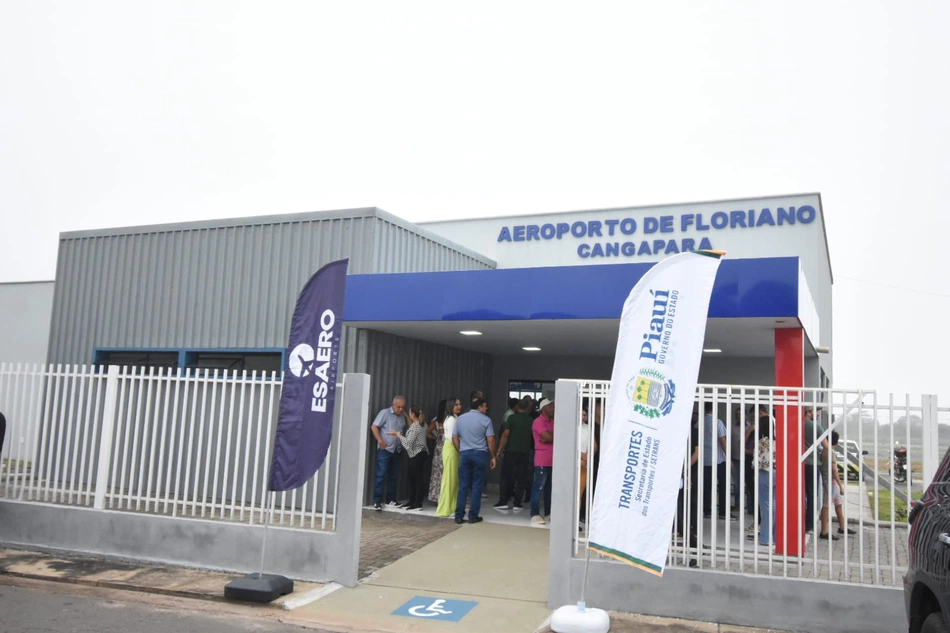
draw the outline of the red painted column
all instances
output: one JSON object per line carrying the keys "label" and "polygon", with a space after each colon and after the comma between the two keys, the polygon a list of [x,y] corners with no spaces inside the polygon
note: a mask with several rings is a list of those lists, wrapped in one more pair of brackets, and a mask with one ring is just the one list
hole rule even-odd
{"label": "red painted column", "polygon": [[[776,434],[776,553],[798,556],[804,552],[803,472],[800,460],[803,448],[801,407],[794,403],[799,400],[800,388],[804,387],[804,331],[800,328],[775,329],[775,379],[777,404],[775,408]],[[791,404],[787,406],[780,404],[787,395]],[[787,393],[779,387],[797,388]]]}

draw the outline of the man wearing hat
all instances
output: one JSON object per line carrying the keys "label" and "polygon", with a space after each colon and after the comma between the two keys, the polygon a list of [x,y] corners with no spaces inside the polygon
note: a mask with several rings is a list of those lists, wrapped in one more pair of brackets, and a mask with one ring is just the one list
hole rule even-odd
{"label": "man wearing hat", "polygon": [[555,409],[553,400],[544,397],[539,404],[540,416],[533,421],[532,432],[535,447],[534,472],[531,499],[531,517],[530,521],[533,526],[545,525],[546,521],[540,512],[540,503],[543,490],[545,512],[550,516],[551,510],[551,470],[553,463],[553,438]]}

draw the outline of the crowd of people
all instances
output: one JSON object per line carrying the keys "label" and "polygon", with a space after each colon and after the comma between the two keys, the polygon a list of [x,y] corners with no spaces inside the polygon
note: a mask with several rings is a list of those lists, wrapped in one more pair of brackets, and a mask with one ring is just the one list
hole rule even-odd
{"label": "crowd of people", "polygon": [[[488,415],[489,405],[481,392],[474,391],[465,405],[455,396],[441,401],[434,419],[428,422],[425,413],[415,405],[405,412],[406,398],[395,396],[391,406],[380,411],[371,426],[377,444],[374,507],[380,511],[385,506],[413,511],[422,510],[425,499],[436,505],[436,516],[453,517],[457,523],[481,523],[481,504],[489,471],[501,465],[498,500],[492,507],[502,512],[520,512],[529,503],[531,526],[544,526],[550,519],[555,407],[553,399],[510,399],[497,434]],[[698,517],[735,520],[743,507],[753,518],[748,529],[748,537],[767,547],[775,543],[775,419],[765,404],[747,411],[735,409],[730,430],[714,413],[713,402],[704,402],[701,422],[699,411],[694,409],[689,444],[689,474],[682,483],[675,532],[695,545]],[[803,412],[804,468],[803,527],[812,534],[816,517],[819,522],[819,540],[838,540],[839,534],[852,533],[843,516],[842,484],[835,459],[836,431],[813,447],[812,443],[826,433],[809,406]],[[594,402],[592,426],[588,424],[588,401],[583,403],[578,431],[579,470],[579,523],[583,530],[588,502],[598,474],[602,409],[600,400]],[[397,500],[401,457],[404,452],[408,460],[407,473],[408,503]],[[829,516],[833,507],[839,526],[836,534],[829,531]],[[687,481],[691,503],[688,521],[685,515]],[[727,481],[727,456],[732,460],[731,481]],[[816,492],[821,490],[822,504],[820,510],[815,505]],[[588,452],[592,452],[592,468],[588,468]],[[593,477],[588,491],[587,472]]]}
{"label": "crowd of people", "polygon": [[[428,422],[425,413],[415,405],[406,412],[406,397],[396,395],[390,407],[380,410],[372,423],[371,430],[377,445],[373,502],[376,510],[387,508],[420,511],[426,499],[436,505],[436,516],[453,517],[457,524],[482,522],[481,503],[489,471],[501,464],[499,498],[492,508],[504,512],[521,512],[526,502],[530,504],[530,524],[542,527],[549,519],[551,511],[551,470],[553,463],[554,401],[545,397],[537,401],[529,396],[509,400],[496,441],[495,429],[488,415],[489,405],[481,391],[473,391],[465,406],[457,396],[440,401],[435,418]],[[398,496],[402,454],[407,458],[406,479],[409,496],[408,502],[399,501]],[[429,459],[431,464],[428,476],[425,466]]]}
{"label": "crowd of people", "polygon": [[[734,411],[730,433],[722,420],[714,415],[712,402],[705,402],[701,434],[698,409],[693,412],[689,450],[691,507],[688,522],[684,516],[686,505],[682,486],[678,506],[677,535],[682,537],[685,530],[688,534],[690,545],[695,548],[698,517],[711,518],[715,509],[719,520],[734,520],[738,517],[731,511],[745,507],[746,512],[754,517],[747,530],[748,539],[757,539],[760,545],[773,546],[776,538],[775,513],[775,420],[765,403],[746,412],[739,408]],[[840,437],[836,431],[815,443],[827,433],[820,422],[816,421],[814,408],[808,407],[803,410],[802,430],[804,479],[803,520],[806,533],[813,534],[815,518],[819,521],[818,538],[822,540],[839,540],[839,535],[856,533],[847,525],[843,505],[843,485],[836,461],[836,449]],[[731,481],[726,481],[727,437],[731,446],[729,453],[732,462]],[[838,523],[837,533],[829,531],[829,515],[833,507]],[[821,508],[816,508],[815,496],[821,492]],[[700,460],[704,467],[703,477],[698,476]],[[713,496],[714,480],[717,494],[714,504]]]}

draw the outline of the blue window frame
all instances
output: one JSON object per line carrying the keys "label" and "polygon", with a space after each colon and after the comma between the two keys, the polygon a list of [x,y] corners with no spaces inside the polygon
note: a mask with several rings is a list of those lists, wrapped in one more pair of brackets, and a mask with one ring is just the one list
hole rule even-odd
{"label": "blue window frame", "polygon": [[275,372],[280,376],[284,366],[286,350],[281,348],[95,348],[92,362],[96,365],[117,365],[138,368],[145,368],[207,370],[242,371],[246,370],[249,374],[255,370],[261,375]]}

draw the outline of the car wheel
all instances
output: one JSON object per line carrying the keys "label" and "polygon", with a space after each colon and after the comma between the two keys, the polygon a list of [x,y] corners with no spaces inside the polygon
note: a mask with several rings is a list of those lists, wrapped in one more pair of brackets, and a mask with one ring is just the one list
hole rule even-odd
{"label": "car wheel", "polygon": [[938,611],[930,614],[926,619],[920,629],[921,633],[948,633],[948,629],[943,618],[942,612]]}

